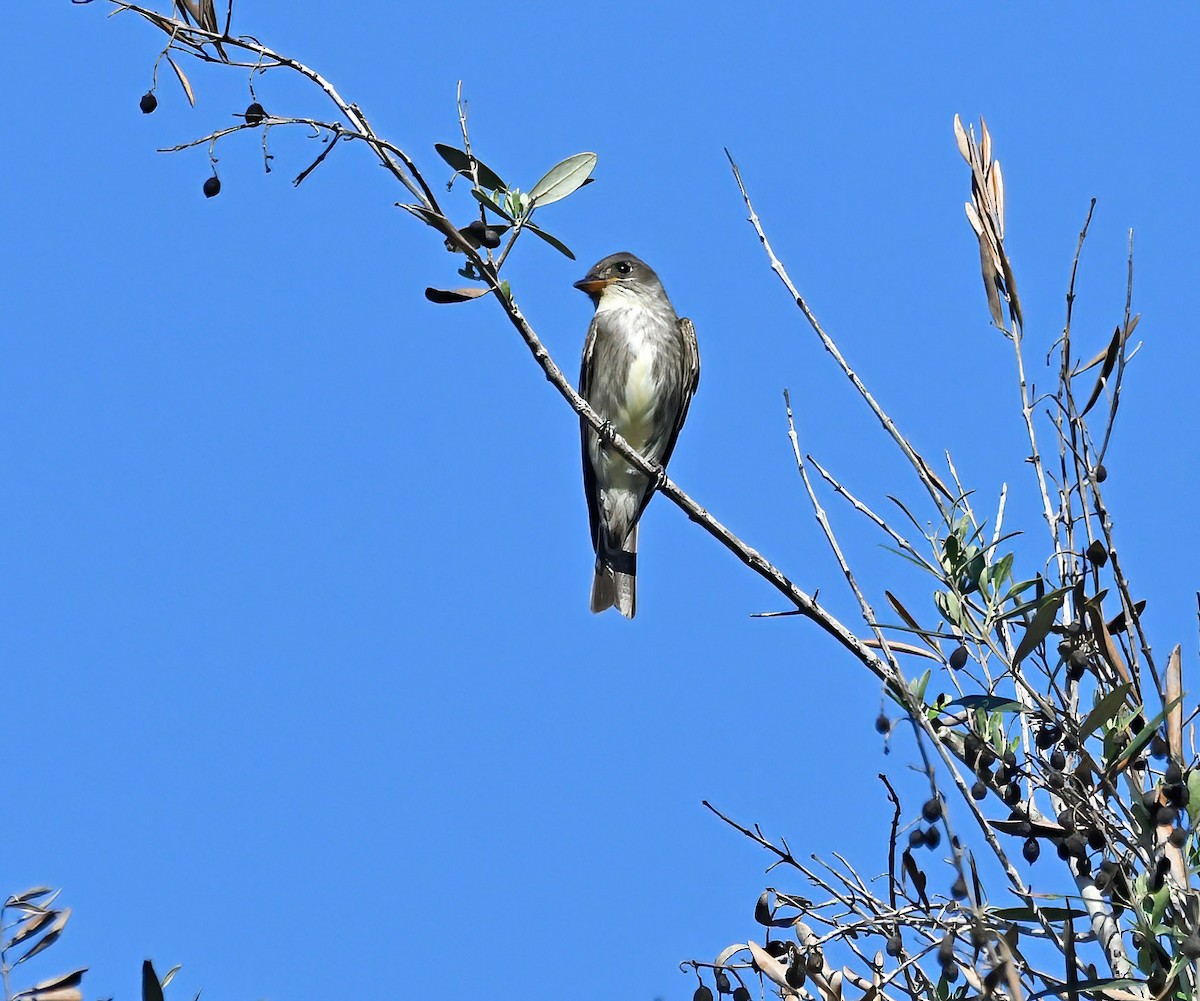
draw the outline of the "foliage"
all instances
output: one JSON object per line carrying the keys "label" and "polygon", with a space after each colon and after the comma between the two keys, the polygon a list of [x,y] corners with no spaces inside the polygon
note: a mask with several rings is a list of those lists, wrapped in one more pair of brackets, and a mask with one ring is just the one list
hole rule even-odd
{"label": "foliage", "polygon": [[[861,613],[865,637],[830,613],[615,435],[612,447],[655,480],[658,489],[793,605],[795,610],[835,638],[849,655],[876,677],[893,709],[876,720],[882,734],[903,720],[912,728],[929,788],[916,820],[884,778],[895,816],[885,837],[887,876],[865,880],[847,860],[805,862],[788,847],[713,810],[817,891],[815,901],[792,889],[765,888],[753,911],[762,936],[727,947],[713,961],[684,963],[700,977],[696,1001],[724,993],[748,1001],[752,979],[784,996],[839,1001],[852,990],[868,1001],[905,997],[942,1001],[979,997],[1190,998],[1195,994],[1200,915],[1190,881],[1200,861],[1194,830],[1200,806],[1195,754],[1185,750],[1181,647],[1157,659],[1142,623],[1143,609],[1123,571],[1102,483],[1138,319],[1132,312],[1132,250],[1124,315],[1091,359],[1081,363],[1071,326],[1076,271],[1092,213],[1087,215],[1069,280],[1064,328],[1056,343],[1055,390],[1035,398],[1024,367],[1025,321],[1006,245],[1004,179],[985,123],[976,134],[954,118],[956,143],[969,169],[971,198],[965,210],[977,242],[989,316],[1013,348],[1019,417],[1029,442],[1028,463],[1045,530],[1039,545],[1018,548],[1004,526],[1006,486],[990,522],[950,461],[944,479],[922,456],[854,372],[775,256],[732,157],[734,176],[772,267],[822,343],[911,467],[923,495],[918,503],[891,498],[896,512],[884,517],[802,450],[787,411],[798,472]],[[359,106],[347,101],[320,74],[247,35],[231,35],[232,3],[220,29],[211,0],[189,0],[169,15],[122,0],[106,2],[159,28],[167,39],[154,68],[165,59],[191,104],[194,88],[175,57],[183,55],[248,71],[249,104],[238,123],[168,150],[207,146],[211,170],[204,193],[218,195],[216,145],[247,130],[260,136],[266,170],[272,129],[301,126],[322,149],[294,179],[299,185],[343,143],[364,144],[411,197],[398,206],[438,233],[470,286],[426,290],[431,302],[460,303],[493,294],[546,376],[577,413],[596,430],[604,423],[567,381],[525,318],[500,270],[526,230],[573,257],[533,214],[588,184],[597,156],[581,152],[559,162],[526,191],[510,185],[472,149],[461,91],[457,105],[463,146],[433,148],[460,191],[464,224],[453,221],[412,156],[376,134]],[[846,559],[809,471],[872,524],[918,580],[919,600],[897,598],[898,585],[863,588]],[[308,79],[337,110],[333,120],[269,113],[255,91],[256,80],[282,70]],[[1035,893],[1030,886],[1029,867],[1057,868],[1057,891]],[[934,875],[921,866],[922,851],[946,853],[948,870]],[[878,616],[867,592],[881,591],[888,617]],[[159,104],[153,88],[139,105],[148,114]]]}
{"label": "foliage", "polygon": [[51,947],[58,941],[70,918],[71,909],[54,907],[60,892],[45,886],[37,886],[8,897],[0,909],[0,965],[6,1001],[83,1001],[80,986],[86,968],[82,968],[38,982],[31,987],[14,991],[11,982],[14,971],[23,964]]}

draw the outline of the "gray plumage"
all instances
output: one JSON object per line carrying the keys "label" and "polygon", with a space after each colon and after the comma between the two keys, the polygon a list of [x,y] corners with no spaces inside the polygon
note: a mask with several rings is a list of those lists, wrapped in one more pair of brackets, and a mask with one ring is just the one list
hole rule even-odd
{"label": "gray plumage", "polygon": [[[633,254],[622,252],[600,260],[576,286],[589,294],[596,308],[584,347],[579,392],[640,454],[665,466],[669,460],[699,380],[699,354],[694,328],[689,320],[678,317],[655,272]],[[583,473],[596,561],[591,598],[591,611],[598,612],[614,606],[628,619],[636,613],[637,523],[653,492],[652,482],[605,444],[587,422],[581,420]]]}

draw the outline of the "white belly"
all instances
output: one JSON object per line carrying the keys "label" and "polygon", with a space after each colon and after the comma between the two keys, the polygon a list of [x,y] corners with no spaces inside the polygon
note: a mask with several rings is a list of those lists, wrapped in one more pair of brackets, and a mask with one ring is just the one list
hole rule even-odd
{"label": "white belly", "polygon": [[653,376],[654,356],[648,345],[643,344],[630,366],[626,379],[624,398],[624,406],[619,407],[614,423],[616,428],[632,447],[640,451],[645,448],[653,431],[651,420],[655,405],[655,385]]}

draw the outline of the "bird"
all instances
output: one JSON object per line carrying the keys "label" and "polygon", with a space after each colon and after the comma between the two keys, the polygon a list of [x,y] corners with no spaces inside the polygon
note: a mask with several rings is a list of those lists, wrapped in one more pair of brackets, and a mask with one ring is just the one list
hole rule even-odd
{"label": "bird", "polygon": [[618,252],[602,259],[574,286],[589,295],[595,308],[584,346],[578,392],[606,422],[601,434],[581,417],[581,444],[584,487],[589,513],[592,542],[596,557],[590,604],[593,613],[614,607],[628,620],[636,614],[636,565],[638,522],[655,489],[652,479],[634,468],[604,440],[611,428],[648,460],[667,466],[699,382],[700,364],[695,328],[690,320],[678,316],[655,270],[630,252]]}

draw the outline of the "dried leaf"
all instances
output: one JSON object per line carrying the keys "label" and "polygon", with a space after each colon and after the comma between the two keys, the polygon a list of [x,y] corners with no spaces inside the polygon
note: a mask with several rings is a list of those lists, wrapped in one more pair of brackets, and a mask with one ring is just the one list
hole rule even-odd
{"label": "dried leaf", "polygon": [[481,297],[492,290],[487,287],[467,287],[447,290],[427,287],[425,291],[426,298],[431,302],[439,304],[448,304],[469,301]]}
{"label": "dried leaf", "polygon": [[61,934],[71,914],[71,908],[66,908],[60,912],[56,912],[58,917],[33,947],[20,958],[17,963],[24,962],[54,944]]}
{"label": "dried leaf", "polygon": [[1088,605],[1087,614],[1092,638],[1110,664],[1118,673],[1123,681],[1131,682],[1129,670],[1105,625],[1102,610],[1098,603],[1094,602]]}
{"label": "dried leaf", "polygon": [[4,947],[6,951],[16,946],[37,934],[53,921],[59,912],[52,910],[45,910],[37,912],[18,926],[14,936],[8,940]]}
{"label": "dried leaf", "polygon": [[13,1001],[82,1001],[82,992],[79,985],[87,968],[80,968],[69,973],[57,976],[41,982],[33,987],[13,995]]}
{"label": "dried leaf", "polygon": [[1172,760],[1183,762],[1182,731],[1183,716],[1182,705],[1181,651],[1181,646],[1177,644],[1170,654],[1165,674],[1165,694],[1168,704],[1174,702],[1176,706],[1167,714],[1167,741]]}
{"label": "dried leaf", "polygon": [[36,886],[14,896],[9,899],[8,905],[18,905],[26,903],[53,892],[50,887],[42,886]]}
{"label": "dried leaf", "polygon": [[773,982],[782,988],[789,989],[786,977],[786,965],[777,960],[755,941],[748,941],[747,946],[756,965],[761,972]]}
{"label": "dried leaf", "polygon": [[770,906],[770,890],[764,890],[756,902],[754,917],[756,922],[762,925],[769,927],[773,925],[773,917]]}
{"label": "dried leaf", "polygon": [[177,974],[182,968],[182,964],[177,964],[169,969],[163,977],[161,981],[161,985],[164,990],[171,982]]}
{"label": "dried leaf", "polygon": [[921,902],[924,907],[929,908],[929,901],[926,893],[927,877],[918,867],[910,851],[907,847],[902,854],[902,865],[904,873],[910,878]]}
{"label": "dried leaf", "polygon": [[989,181],[995,209],[996,221],[998,228],[998,236],[1002,241],[1004,237],[1004,223],[1005,215],[1003,178],[999,161],[995,161],[989,174]]}
{"label": "dried leaf", "polygon": [[13,1001],[82,1001],[83,995],[80,987],[64,987],[47,990],[40,990],[34,989],[27,991],[20,992],[13,997]]}
{"label": "dried leaf", "polygon": [[427,209],[422,206],[404,203],[395,203],[401,208],[435,228],[443,230],[444,218],[437,213]]}
{"label": "dried leaf", "polygon": [[195,99],[193,91],[189,81],[187,77],[182,70],[168,54],[167,60],[177,77],[191,106],[195,107]]}
{"label": "dried leaf", "polygon": [[1001,244],[998,249],[1002,270],[1005,290],[1007,295],[1010,311],[1012,318],[1017,325],[1023,328],[1023,317],[1018,295],[1015,286],[1015,277],[1009,260]]}
{"label": "dried leaf", "polygon": [[745,943],[734,943],[723,950],[715,959],[714,965],[718,967],[726,965],[731,957],[746,948]]}
{"label": "dried leaf", "polygon": [[982,166],[986,168],[992,161],[992,140],[984,118],[981,114],[980,118],[982,151]]}
{"label": "dried leaf", "polygon": [[[894,653],[898,653],[920,657],[940,662],[941,657],[927,649],[902,642],[893,640],[887,640],[887,648]],[[884,645],[874,638],[866,638],[859,640],[863,645],[870,648],[882,650]]]}
{"label": "dried leaf", "polygon": [[[1115,635],[1127,630],[1130,627],[1123,608],[1114,618],[1107,623],[1106,628],[1110,634]],[[1146,606],[1146,601],[1142,600],[1134,603],[1133,612],[1135,618],[1139,620]]]}
{"label": "dried leaf", "polygon": [[83,975],[89,969],[85,967],[43,981],[35,985],[30,991],[43,991],[58,988],[76,987],[81,983]]}
{"label": "dried leaf", "polygon": [[972,202],[965,202],[964,205],[969,222],[978,237],[983,238],[984,234],[983,224],[975,207]]}
{"label": "dried leaf", "polygon": [[960,116],[955,113],[954,120],[954,131],[959,153],[968,164],[971,162],[970,147],[966,132],[963,126]]}
{"label": "dried leaf", "polygon": [[1108,347],[1104,352],[1101,370],[1089,399],[1079,416],[1084,417],[1096,403],[1100,396],[1114,367],[1119,353],[1123,344],[1122,329],[1118,325]]}
{"label": "dried leaf", "polygon": [[919,634],[923,632],[916,620],[890,591],[885,590],[885,598],[896,612],[910,629]]}
{"label": "dried leaf", "polygon": [[1034,836],[1045,838],[1066,836],[1068,832],[1055,822],[1043,821],[1031,821],[1023,817],[1019,819],[993,820],[988,821],[989,826],[1002,833],[1023,838]]}
{"label": "dried leaf", "polygon": [[1000,283],[991,249],[990,242],[985,234],[981,233],[979,237],[981,270],[987,296],[989,311],[994,322],[998,326],[1003,326],[1003,315],[1000,294]]}
{"label": "dried leaf", "polygon": [[213,0],[200,0],[199,5],[199,16],[198,18],[199,26],[205,30],[215,33],[219,32],[214,4]]}

